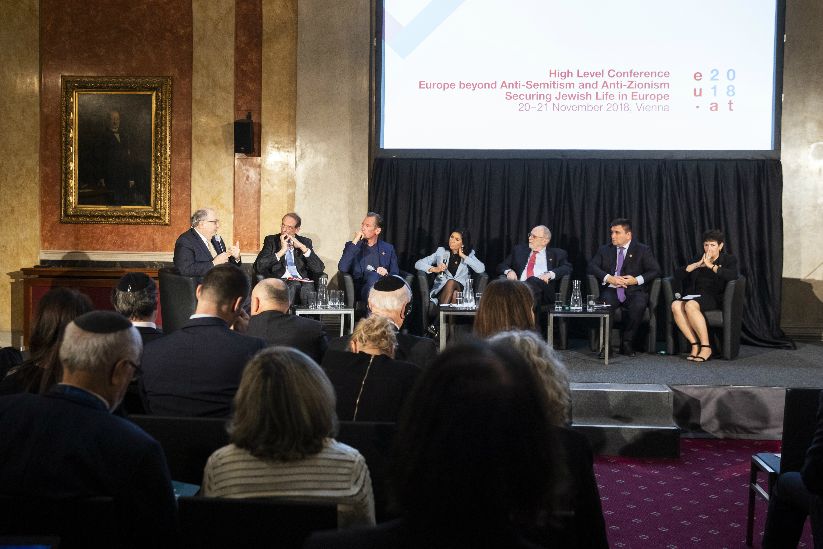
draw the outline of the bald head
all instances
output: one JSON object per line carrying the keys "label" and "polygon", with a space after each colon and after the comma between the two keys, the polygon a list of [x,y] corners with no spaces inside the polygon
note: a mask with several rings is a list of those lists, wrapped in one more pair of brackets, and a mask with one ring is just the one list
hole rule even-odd
{"label": "bald head", "polygon": [[272,310],[286,313],[290,307],[288,288],[286,284],[282,279],[274,278],[268,278],[259,282],[254,288],[252,292],[252,304],[251,311],[253,315]]}

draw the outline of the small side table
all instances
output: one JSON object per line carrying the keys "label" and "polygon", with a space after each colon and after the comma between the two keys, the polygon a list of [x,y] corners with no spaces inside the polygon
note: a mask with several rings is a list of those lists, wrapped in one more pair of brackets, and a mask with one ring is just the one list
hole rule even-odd
{"label": "small side table", "polygon": [[558,311],[551,309],[548,313],[548,320],[547,341],[553,348],[553,336],[554,318],[599,318],[600,322],[600,336],[599,340],[604,352],[605,365],[608,365],[610,346],[609,348],[611,308],[600,308],[591,311],[584,309],[581,311],[567,311],[569,310]]}
{"label": "small side table", "polygon": [[348,333],[351,334],[353,330],[354,322],[354,308],[332,309],[315,309],[299,308],[294,311],[295,316],[338,316],[340,321],[340,336],[344,336],[345,320],[347,316],[349,318]]}
{"label": "small side table", "polygon": [[442,305],[441,304],[439,314],[439,350],[442,351],[446,346],[446,323],[445,321],[447,316],[462,316],[473,317],[477,315],[477,308],[461,308]]}

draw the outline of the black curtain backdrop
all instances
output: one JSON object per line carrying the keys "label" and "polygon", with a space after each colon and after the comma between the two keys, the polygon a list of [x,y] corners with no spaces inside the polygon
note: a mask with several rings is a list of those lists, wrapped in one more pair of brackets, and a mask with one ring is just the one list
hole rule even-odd
{"label": "black curtain backdrop", "polygon": [[589,159],[422,159],[376,158],[369,190],[369,208],[385,216],[384,238],[397,248],[401,269],[413,272],[414,261],[445,245],[452,228],[469,228],[477,254],[493,277],[497,266],[516,243],[526,243],[529,229],[543,223],[553,232],[550,246],[567,250],[577,279],[585,279],[586,263],[600,245],[609,241],[609,223],[612,218],[627,217],[633,222],[633,238],[651,246],[666,277],[702,252],[702,231],[716,227],[726,232],[726,249],[738,257],[742,274],[747,278],[747,299],[743,324],[743,342],[764,346],[792,347],[780,329],[781,285],[783,258],[782,205],[782,168],[779,160],[645,160]]}

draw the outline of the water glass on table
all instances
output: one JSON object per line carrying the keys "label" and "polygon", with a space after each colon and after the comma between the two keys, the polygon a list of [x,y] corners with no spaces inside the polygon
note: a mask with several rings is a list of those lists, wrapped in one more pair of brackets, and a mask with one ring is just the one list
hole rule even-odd
{"label": "water glass on table", "polygon": [[459,291],[455,291],[455,298],[456,304],[459,308],[463,306],[463,292]]}
{"label": "water glass on table", "polygon": [[587,297],[587,310],[590,311],[594,311],[595,309],[596,302],[595,297],[593,294],[588,294]]}
{"label": "water glass on table", "polygon": [[309,309],[317,309],[317,293],[314,291],[305,291],[305,298],[306,302],[304,306]]}
{"label": "water glass on table", "polygon": [[554,310],[557,311],[562,311],[563,307],[563,300],[562,293],[556,293],[554,305]]}

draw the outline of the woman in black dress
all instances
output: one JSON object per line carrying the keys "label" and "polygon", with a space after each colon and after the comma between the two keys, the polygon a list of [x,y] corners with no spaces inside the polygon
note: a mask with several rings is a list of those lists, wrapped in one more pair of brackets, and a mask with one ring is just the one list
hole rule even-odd
{"label": "woman in black dress", "polygon": [[710,359],[712,354],[704,311],[719,309],[727,281],[738,278],[738,262],[734,256],[724,251],[724,234],[718,230],[709,230],[703,234],[703,246],[704,254],[691,263],[675,271],[674,278],[681,285],[683,297],[672,302],[672,310],[676,324],[691,345],[691,351],[686,360],[697,362],[704,362]]}

